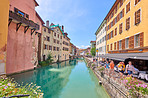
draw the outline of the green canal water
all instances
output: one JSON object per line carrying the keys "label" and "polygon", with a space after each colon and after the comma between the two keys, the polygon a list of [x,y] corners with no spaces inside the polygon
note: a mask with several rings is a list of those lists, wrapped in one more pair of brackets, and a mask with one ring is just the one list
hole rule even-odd
{"label": "green canal water", "polygon": [[44,98],[109,98],[108,94],[105,91],[103,87],[98,84],[98,80],[94,74],[90,69],[86,67],[86,62],[85,64],[84,60],[75,60],[71,61],[66,61],[58,64],[54,64],[50,66],[44,67],[31,71],[10,76],[12,77],[19,83],[21,84],[22,82],[25,83],[30,83],[32,82],[38,85],[39,86],[41,86],[41,90],[42,90],[44,94]]}

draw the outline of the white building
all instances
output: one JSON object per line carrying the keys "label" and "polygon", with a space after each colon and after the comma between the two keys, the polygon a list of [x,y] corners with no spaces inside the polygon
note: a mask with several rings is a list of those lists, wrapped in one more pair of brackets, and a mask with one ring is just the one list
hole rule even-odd
{"label": "white building", "polygon": [[[101,24],[97,30],[95,34],[96,36],[96,51],[98,48],[98,56],[101,55],[102,55],[106,54],[106,20],[104,20]],[[97,52],[96,55],[97,57]]]}

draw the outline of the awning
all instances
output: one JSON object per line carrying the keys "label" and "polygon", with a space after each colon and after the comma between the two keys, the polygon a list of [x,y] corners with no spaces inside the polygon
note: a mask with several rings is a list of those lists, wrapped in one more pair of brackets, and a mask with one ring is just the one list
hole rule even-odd
{"label": "awning", "polygon": [[148,52],[144,52],[146,53],[120,53],[110,54],[100,55],[99,57],[103,58],[107,58],[115,60],[124,61],[126,60],[124,59],[135,59],[148,60]]}

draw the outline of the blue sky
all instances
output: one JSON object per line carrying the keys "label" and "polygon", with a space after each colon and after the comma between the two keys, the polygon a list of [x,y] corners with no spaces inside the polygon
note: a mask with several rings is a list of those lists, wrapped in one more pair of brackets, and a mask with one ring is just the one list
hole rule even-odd
{"label": "blue sky", "polygon": [[44,21],[49,20],[50,23],[58,24],[60,25],[64,25],[65,31],[66,32],[67,32],[69,37],[70,37],[72,43],[78,47],[81,48],[88,48],[86,47],[90,46],[90,41],[96,39],[95,37],[95,33],[97,29],[105,17],[112,6],[114,4],[115,0],[37,0],[38,4],[39,2],[39,7],[36,8],[37,11],[40,15]]}

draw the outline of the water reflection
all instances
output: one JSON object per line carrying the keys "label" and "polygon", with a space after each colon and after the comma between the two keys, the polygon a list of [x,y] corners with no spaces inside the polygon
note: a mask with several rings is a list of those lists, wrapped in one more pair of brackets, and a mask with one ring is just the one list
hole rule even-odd
{"label": "water reflection", "polygon": [[30,71],[23,73],[10,76],[13,77],[17,82],[21,84],[21,83],[23,80],[24,84],[33,82],[37,84],[39,86],[41,86],[41,88],[44,93],[44,98],[58,98],[59,95],[61,91],[66,85],[69,80],[69,75],[70,75],[72,70],[78,62],[77,60],[70,60],[72,61],[67,61],[60,63],[54,64],[51,66],[44,67],[39,69],[37,69],[33,71]]}

